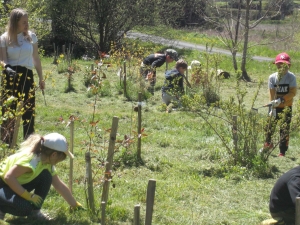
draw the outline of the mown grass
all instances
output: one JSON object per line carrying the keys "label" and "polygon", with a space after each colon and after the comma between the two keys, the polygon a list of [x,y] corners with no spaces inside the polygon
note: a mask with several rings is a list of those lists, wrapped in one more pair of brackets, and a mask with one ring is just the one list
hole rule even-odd
{"label": "mown grass", "polygon": [[[161,102],[161,95],[160,88],[164,81],[163,77],[164,69],[159,68],[155,95],[143,101],[142,112],[142,126],[147,137],[142,137],[142,164],[129,163],[135,160],[136,142],[127,152],[123,149],[115,153],[115,159],[124,162],[114,168],[107,210],[107,224],[132,224],[134,205],[141,204],[141,225],[145,219],[147,183],[149,179],[156,179],[156,190],[154,211],[152,224],[163,225],[211,225],[222,224],[239,225],[258,224],[261,220],[269,218],[268,207],[269,193],[278,176],[289,169],[299,164],[299,130],[293,130],[290,142],[290,149],[285,158],[277,158],[277,150],[270,156],[270,163],[274,168],[273,177],[264,179],[257,178],[239,168],[234,172],[225,174],[218,174],[222,169],[222,163],[227,157],[222,145],[214,133],[201,118],[189,112],[180,110],[169,113],[160,110]],[[45,95],[47,107],[44,103],[43,95],[37,90],[36,125],[36,131],[42,134],[57,131],[70,138],[70,128],[66,126],[70,115],[74,115],[79,118],[75,123],[75,146],[74,150],[75,158],[73,194],[87,208],[84,182],[85,178],[85,168],[84,153],[88,150],[83,142],[88,141],[87,131],[89,128],[93,110],[94,98],[89,96],[84,85],[84,67],[89,66],[94,62],[77,61],[77,66],[82,69],[73,74],[73,81],[74,92],[65,93],[67,81],[65,74],[57,73],[57,69],[50,58],[42,58],[44,73],[48,73]],[[117,139],[122,140],[125,134],[132,135],[132,130],[137,130],[137,115],[132,108],[137,105],[137,101],[128,101],[119,91],[119,78],[117,74],[117,67],[114,63],[108,70],[106,79],[109,83],[110,95],[101,98],[96,102],[95,121],[99,120],[97,127],[97,134],[103,143],[102,148],[95,149],[93,156],[94,191],[98,215],[92,215],[87,211],[81,211],[71,214],[65,201],[52,189],[42,208],[56,219],[46,224],[100,224],[101,218],[100,208],[102,189],[103,166],[98,159],[105,159],[108,143],[108,133],[104,131],[111,127],[113,115],[119,118]],[[275,69],[273,65],[251,61],[248,64],[248,71],[254,82],[240,84],[248,93],[244,104],[249,105],[259,79],[263,79],[265,87],[260,93],[255,105],[259,106],[268,103],[267,78]],[[222,80],[221,91],[222,100],[235,95],[234,88],[235,84],[234,73],[230,66],[231,59],[221,55],[220,68],[231,72],[232,76],[229,80]],[[68,160],[57,165],[60,178],[68,183],[69,164]],[[181,54],[189,61],[197,57],[201,57],[205,63],[205,54],[189,50],[182,50]],[[35,224],[25,219],[7,216],[6,220],[13,224]],[[260,112],[265,117],[267,113],[263,108]],[[132,74],[138,75],[136,71],[132,69]],[[21,132],[18,140],[21,142]],[[214,62],[207,60],[209,64]],[[220,122],[219,126],[225,125]],[[173,67],[174,63],[168,66]]]}

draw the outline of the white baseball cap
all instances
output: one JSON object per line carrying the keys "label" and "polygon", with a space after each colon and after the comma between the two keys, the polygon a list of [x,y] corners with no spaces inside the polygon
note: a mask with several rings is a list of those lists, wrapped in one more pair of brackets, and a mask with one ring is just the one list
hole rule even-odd
{"label": "white baseball cap", "polygon": [[42,145],[43,145],[48,148],[58,151],[63,152],[68,156],[73,159],[74,157],[74,155],[70,152],[68,150],[68,146],[66,138],[62,135],[58,133],[50,133],[44,136],[43,135],[43,140],[44,138]]}

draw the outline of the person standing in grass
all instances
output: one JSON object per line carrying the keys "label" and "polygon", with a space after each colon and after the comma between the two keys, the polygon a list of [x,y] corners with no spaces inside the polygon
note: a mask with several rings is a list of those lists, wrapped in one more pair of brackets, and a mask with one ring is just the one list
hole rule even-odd
{"label": "person standing in grass", "polygon": [[157,67],[161,67],[165,62],[170,63],[178,60],[178,54],[176,50],[172,49],[167,49],[164,54],[160,53],[157,53],[151,54],[145,58],[141,64],[140,71],[141,77],[149,81],[152,88],[152,95],[154,92],[154,87],[156,83],[156,69]]}
{"label": "person standing in grass", "polygon": [[276,65],[278,71],[270,75],[268,82],[270,100],[271,105],[269,115],[270,115],[270,119],[269,123],[266,127],[266,137],[265,142],[263,147],[263,151],[273,148],[272,137],[273,133],[275,132],[276,124],[281,118],[284,121],[280,127],[280,138],[279,149],[280,151],[279,156],[285,156],[287,150],[289,146],[289,134],[290,126],[292,115],[292,109],[293,99],[296,94],[297,89],[296,76],[291,72],[289,70],[291,66],[291,61],[290,56],[286,53],[281,53],[276,56],[274,64]]}
{"label": "person standing in grass", "polygon": [[[24,111],[22,115],[23,123],[23,133],[24,139],[33,133],[34,133],[35,99],[35,85],[33,73],[33,68],[35,68],[37,72],[39,80],[37,83],[41,90],[45,90],[45,84],[43,76],[41,63],[38,52],[38,40],[35,34],[29,30],[28,19],[28,13],[22,9],[17,8],[11,11],[6,31],[5,33],[1,35],[0,42],[0,59],[4,64],[6,69],[9,68],[15,71],[15,76],[10,76],[7,72],[3,83],[4,93],[4,98],[8,98],[12,96],[16,97],[19,101],[23,101],[24,105],[23,107]],[[5,137],[2,137],[2,140],[9,144],[11,143],[13,130],[14,130],[14,122],[6,120],[10,123],[8,124],[2,124],[2,134],[6,133]],[[16,104],[11,104],[10,109],[16,109]],[[4,111],[9,109],[3,109]]]}
{"label": "person standing in grass", "polygon": [[172,102],[177,103],[180,105],[180,98],[184,93],[184,81],[185,77],[184,74],[188,66],[186,62],[182,59],[181,59],[176,62],[176,64],[175,69],[170,70],[165,72],[165,82],[163,86],[162,87],[162,101],[167,105],[168,105]]}
{"label": "person standing in grass", "polygon": [[45,199],[48,194],[51,184],[55,189],[67,202],[70,206],[71,210],[83,209],[82,205],[76,201],[71,192],[64,182],[59,179],[55,168],[56,164],[66,159],[67,156],[74,158],[73,154],[68,151],[68,147],[66,139],[64,136],[58,133],[51,133],[44,136],[33,134],[26,139],[21,145],[20,151],[8,157],[0,163],[0,219],[4,220],[5,214],[8,213],[17,216],[26,216],[31,219],[48,220],[52,220],[49,216],[41,212],[41,208]]}

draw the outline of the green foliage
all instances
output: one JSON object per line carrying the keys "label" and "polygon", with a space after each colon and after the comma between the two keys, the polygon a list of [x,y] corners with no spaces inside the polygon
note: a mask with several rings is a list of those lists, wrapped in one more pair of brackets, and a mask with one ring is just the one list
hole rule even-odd
{"label": "green foliage", "polygon": [[[193,111],[206,121],[206,122],[216,134],[222,143],[228,155],[227,160],[223,162],[226,168],[239,167],[253,170],[253,174],[260,176],[264,176],[268,167],[268,161],[264,154],[259,152],[259,146],[257,146],[258,139],[262,143],[263,143],[265,119],[258,114],[246,108],[244,102],[244,98],[248,93],[240,88],[240,82],[237,81],[235,96],[231,96],[226,100],[220,100],[217,106],[214,104],[205,107],[206,99],[198,95],[193,96],[192,99],[186,98],[184,106]],[[252,102],[254,103],[257,97],[257,95],[262,83],[260,84]],[[220,126],[216,119],[221,120],[223,124]],[[238,119],[235,121],[235,117]]]}

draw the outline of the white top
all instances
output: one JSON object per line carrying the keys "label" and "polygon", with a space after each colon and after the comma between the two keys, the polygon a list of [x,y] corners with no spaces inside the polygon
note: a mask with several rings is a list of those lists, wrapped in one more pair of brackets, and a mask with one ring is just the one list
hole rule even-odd
{"label": "white top", "polygon": [[6,31],[0,38],[0,46],[2,47],[6,47],[7,51],[7,64],[9,64],[12,66],[22,66],[32,70],[34,68],[33,59],[32,54],[33,56],[33,44],[37,43],[38,40],[35,34],[30,31],[28,33],[32,40],[32,42],[29,42],[21,32],[17,36],[18,44],[20,45],[16,45],[8,46],[8,42],[7,33]]}

